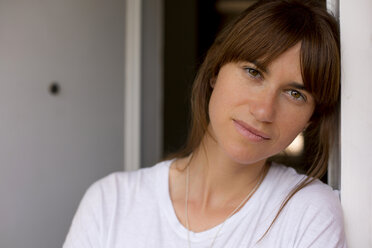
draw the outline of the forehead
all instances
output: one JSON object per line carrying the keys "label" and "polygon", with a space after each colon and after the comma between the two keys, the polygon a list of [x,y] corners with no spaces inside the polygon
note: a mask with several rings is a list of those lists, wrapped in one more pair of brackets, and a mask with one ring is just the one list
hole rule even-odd
{"label": "forehead", "polygon": [[264,58],[260,58],[256,60],[250,61],[248,59],[245,61],[255,64],[256,67],[261,70],[267,73],[270,73],[270,68],[278,66],[280,66],[284,69],[286,69],[290,68],[297,71],[297,72],[301,72],[301,44],[300,42],[295,45],[294,46],[289,48],[282,53],[280,54],[276,57],[269,60],[268,60],[265,55]]}
{"label": "forehead", "polygon": [[223,65],[230,62],[239,62],[246,61],[255,62],[261,68],[265,69],[277,58],[290,48],[301,42],[301,47],[299,56],[301,73],[305,89],[315,96],[317,104],[330,105],[334,105],[339,97],[340,62],[339,49],[339,40],[337,24],[335,20],[326,16],[327,13],[322,10],[323,14],[319,15],[319,10],[315,11],[301,5],[303,7],[292,9],[277,7],[275,0],[269,2],[276,6],[271,12],[267,10],[260,12],[255,9],[251,9],[239,18],[238,20],[217,38],[213,52],[217,56],[210,56],[215,59],[211,71],[211,77],[215,77]]}
{"label": "forehead", "polygon": [[281,54],[276,58],[272,61],[270,63],[267,67],[266,69],[266,73],[269,74],[273,72],[284,74],[285,73],[290,76],[294,78],[297,82],[302,82],[302,74],[300,56],[301,44],[297,43],[295,46],[290,48]]}

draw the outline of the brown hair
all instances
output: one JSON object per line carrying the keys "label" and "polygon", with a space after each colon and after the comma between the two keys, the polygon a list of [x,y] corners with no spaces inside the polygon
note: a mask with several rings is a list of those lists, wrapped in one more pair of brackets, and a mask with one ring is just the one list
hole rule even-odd
{"label": "brown hair", "polygon": [[179,152],[172,156],[177,157],[184,157],[189,155],[198,148],[206,131],[209,122],[208,109],[209,100],[212,92],[211,81],[216,78],[221,67],[226,63],[242,61],[257,61],[264,67],[288,49],[301,42],[300,61],[305,88],[312,94],[315,100],[315,109],[306,132],[312,141],[311,148],[313,152],[312,161],[307,171],[308,177],[294,188],[284,201],[269,229],[275,221],[284,207],[294,194],[313,181],[324,175],[327,169],[329,154],[332,146],[331,142],[334,138],[334,125],[337,114],[340,86],[340,55],[338,23],[333,16],[328,13],[323,6],[314,1],[298,0],[268,0],[257,2],[243,12],[219,34],[207,54],[194,82],[191,101],[192,113],[191,128],[186,146]]}

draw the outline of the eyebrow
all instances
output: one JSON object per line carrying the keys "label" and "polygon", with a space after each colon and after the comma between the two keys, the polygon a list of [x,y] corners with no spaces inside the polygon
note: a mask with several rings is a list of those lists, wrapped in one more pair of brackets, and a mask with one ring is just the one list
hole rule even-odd
{"label": "eyebrow", "polygon": [[289,86],[293,87],[300,90],[308,91],[303,84],[301,84],[297,82],[292,82],[288,84],[290,85]]}
{"label": "eyebrow", "polygon": [[[290,86],[300,90],[307,91],[308,93],[308,91],[304,85],[300,83],[296,82],[292,82],[288,85]],[[258,69],[266,73],[268,73],[268,71],[266,67],[262,65],[259,61],[255,60],[256,61],[249,62],[255,65],[257,69]]]}
{"label": "eyebrow", "polygon": [[255,60],[256,61],[249,62],[255,65],[257,69],[258,69],[266,73],[268,73],[267,68],[260,63],[259,61]]}

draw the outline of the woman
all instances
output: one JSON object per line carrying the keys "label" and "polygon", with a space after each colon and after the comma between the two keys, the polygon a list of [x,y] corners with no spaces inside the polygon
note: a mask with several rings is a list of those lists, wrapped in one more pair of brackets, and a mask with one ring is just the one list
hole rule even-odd
{"label": "woman", "polygon": [[[192,95],[193,121],[188,143],[173,159],[161,162],[153,167],[133,172],[115,173],[93,184],[84,197],[75,216],[64,247],[283,247],[346,247],[343,228],[342,213],[338,197],[331,188],[317,180],[325,173],[331,144],[334,117],[339,99],[340,61],[338,23],[323,9],[308,1],[275,0],[271,1],[260,1],[246,10],[218,36],[208,53],[195,80]],[[300,175],[290,168],[267,160],[284,150],[303,129],[311,136],[313,155],[307,175]]]}

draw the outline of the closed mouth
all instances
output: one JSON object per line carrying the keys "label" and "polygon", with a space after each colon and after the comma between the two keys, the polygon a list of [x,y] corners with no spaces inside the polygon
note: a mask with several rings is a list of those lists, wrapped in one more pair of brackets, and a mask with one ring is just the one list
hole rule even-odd
{"label": "closed mouth", "polygon": [[[255,140],[259,141],[260,139],[265,140],[270,140],[270,136],[267,134],[252,127],[243,121],[242,121],[234,119],[233,120],[235,124],[241,132],[247,136],[250,136],[251,138],[255,138]],[[256,137],[256,138],[254,137],[255,135]]]}

